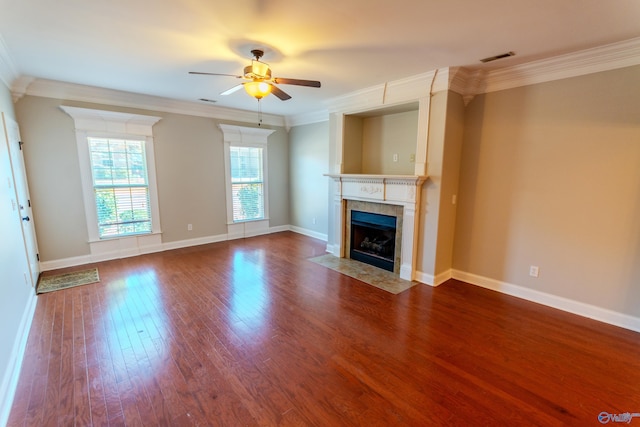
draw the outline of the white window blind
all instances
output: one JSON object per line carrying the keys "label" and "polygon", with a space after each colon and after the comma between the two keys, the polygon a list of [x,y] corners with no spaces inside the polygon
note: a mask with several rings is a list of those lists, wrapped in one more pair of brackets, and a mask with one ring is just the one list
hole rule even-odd
{"label": "white window blind", "polygon": [[145,148],[145,140],[130,140],[107,138],[92,138],[88,138],[93,183],[98,221],[99,238],[119,237],[129,235],[151,233],[152,229],[148,179]]}
{"label": "white window blind", "polygon": [[236,222],[252,220],[264,219],[264,183],[263,160],[263,148],[259,147],[239,146],[230,146],[230,162],[232,201],[233,221]]}

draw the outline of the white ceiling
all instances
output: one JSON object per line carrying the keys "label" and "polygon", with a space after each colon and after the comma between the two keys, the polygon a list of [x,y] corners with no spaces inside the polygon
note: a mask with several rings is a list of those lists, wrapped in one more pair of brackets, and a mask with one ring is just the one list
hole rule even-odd
{"label": "white ceiling", "polygon": [[[250,49],[262,47],[275,76],[322,81],[321,89],[284,85],[279,86],[294,98],[284,102],[271,95],[261,102],[264,113],[292,116],[324,109],[327,100],[367,87],[448,66],[488,69],[509,66],[638,37],[640,33],[640,0],[325,0],[320,2],[294,0],[0,0],[0,36],[4,39],[8,57],[17,75],[48,79],[195,102],[200,98],[216,99],[218,106],[255,111],[258,103],[241,90],[225,97],[218,94],[240,82],[232,77],[188,75],[188,71],[242,74],[243,66],[250,64]],[[482,65],[479,59],[514,50],[517,56]]]}

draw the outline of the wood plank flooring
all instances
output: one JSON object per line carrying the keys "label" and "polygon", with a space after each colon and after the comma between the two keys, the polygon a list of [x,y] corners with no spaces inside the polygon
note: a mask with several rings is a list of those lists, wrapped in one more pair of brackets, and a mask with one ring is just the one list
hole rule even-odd
{"label": "wood plank flooring", "polygon": [[289,232],[254,238],[213,244],[97,264],[101,283],[40,295],[8,426],[276,426],[352,426],[599,425],[598,416],[603,411],[614,414],[640,412],[640,334],[452,280],[436,288],[420,284],[396,296],[306,260],[324,253],[325,243]]}

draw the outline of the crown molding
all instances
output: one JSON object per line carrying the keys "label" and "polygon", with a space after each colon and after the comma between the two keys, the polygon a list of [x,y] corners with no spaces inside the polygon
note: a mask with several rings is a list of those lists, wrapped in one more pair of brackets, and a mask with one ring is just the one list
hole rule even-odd
{"label": "crown molding", "polygon": [[357,112],[365,110],[369,108],[373,105],[377,106],[382,105],[386,84],[380,84],[378,85],[372,86],[337,97],[331,99],[327,102],[329,113],[337,112],[346,113]]}
{"label": "crown molding", "polygon": [[[166,98],[75,84],[71,83],[26,77],[19,77],[11,87],[14,98],[14,102],[26,95],[94,103],[163,112],[181,114],[232,121],[249,122],[256,122],[256,112],[206,105],[202,105],[186,101],[173,100]],[[262,114],[263,124],[285,127],[285,121],[283,116]]]}
{"label": "crown molding", "polygon": [[567,78],[632,66],[640,65],[640,37],[633,39],[553,57],[524,64],[488,71],[479,81],[471,82],[471,86],[464,91],[468,94],[473,93],[477,94],[491,92]]}
{"label": "crown molding", "polygon": [[409,101],[415,101],[427,97],[434,92],[434,87],[438,74],[442,70],[432,70],[427,72],[394,81],[386,82],[383,101],[383,105],[393,105]]}
{"label": "crown molding", "polygon": [[11,88],[12,83],[18,78],[18,74],[17,69],[12,59],[7,46],[1,34],[0,35],[0,80],[4,83],[7,88]]}
{"label": "crown molding", "polygon": [[294,115],[286,116],[285,121],[287,131],[292,127],[329,121],[329,111],[325,109],[316,111]]}
{"label": "crown molding", "polygon": [[[491,92],[574,77],[636,65],[640,65],[640,37],[621,42],[593,48],[514,66],[487,71],[480,69],[471,69],[460,67],[450,67],[447,72],[449,89],[462,95],[466,106],[477,94]],[[445,79],[440,79],[438,90],[444,89]]]}
{"label": "crown molding", "polygon": [[330,112],[350,114],[415,100],[445,90],[450,90],[461,94],[466,105],[478,94],[513,88],[626,67],[640,65],[640,37],[624,41],[519,65],[487,71],[483,69],[473,69],[461,67],[446,67],[407,78],[370,87],[335,98],[328,103]]}
{"label": "crown molding", "polygon": [[338,113],[351,114],[381,108],[389,107],[409,102],[413,102],[429,96],[433,89],[440,72],[448,69],[435,70],[401,79],[384,83],[357,91],[352,92],[332,99],[327,103],[329,106],[329,113],[340,112]]}
{"label": "crown molding", "polygon": [[479,88],[483,81],[486,75],[485,71],[480,69],[476,70],[472,70],[461,67],[451,67],[449,73],[449,84],[448,89],[461,95],[462,95],[465,106],[473,99],[478,92]]}
{"label": "crown molding", "polygon": [[434,70],[431,75],[430,88],[430,92],[432,95],[442,91],[446,91],[450,89],[451,83],[453,76],[461,69],[458,67],[447,67]]}
{"label": "crown molding", "polygon": [[[487,71],[460,67],[448,67],[362,89],[330,100],[327,109],[291,116],[263,115],[263,124],[286,127],[287,131],[293,126],[322,122],[328,120],[329,113],[336,112],[348,114],[409,102],[443,90],[451,90],[462,95],[466,105],[475,95],[632,66],[640,65],[640,37],[632,39],[519,65]],[[244,122],[255,122],[257,113],[252,112],[146,95],[23,76],[19,77],[4,41],[0,34],[0,78],[11,91],[15,102],[25,95],[37,96],[110,105]]]}

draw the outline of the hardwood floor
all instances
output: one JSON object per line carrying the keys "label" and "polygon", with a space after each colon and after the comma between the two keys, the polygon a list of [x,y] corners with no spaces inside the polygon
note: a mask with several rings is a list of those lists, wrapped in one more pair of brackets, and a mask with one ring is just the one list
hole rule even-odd
{"label": "hardwood floor", "polygon": [[97,264],[102,282],[40,295],[8,426],[105,426],[110,425],[293,426],[560,425],[599,425],[598,416],[603,411],[614,414],[640,412],[640,334],[452,280],[436,288],[421,284],[395,296],[306,260],[324,253],[325,243],[288,232],[254,238],[214,244]]}

